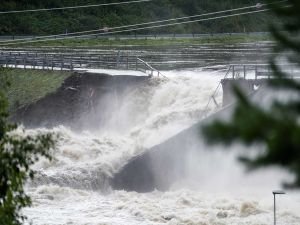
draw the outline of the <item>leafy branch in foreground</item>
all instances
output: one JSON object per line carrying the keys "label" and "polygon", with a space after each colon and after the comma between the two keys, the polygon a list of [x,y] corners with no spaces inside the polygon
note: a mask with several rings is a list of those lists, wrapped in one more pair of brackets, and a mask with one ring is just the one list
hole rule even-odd
{"label": "leafy branch in foreground", "polygon": [[50,134],[42,134],[34,136],[29,135],[23,130],[14,125],[9,124],[7,121],[8,116],[7,109],[8,104],[3,93],[0,92],[0,225],[20,225],[26,218],[19,212],[22,208],[31,205],[30,197],[24,192],[24,185],[28,178],[34,178],[34,171],[30,168],[40,157],[44,157],[51,160],[50,148],[54,147],[54,137]]}
{"label": "leafy branch in foreground", "polygon": [[270,80],[269,85],[274,91],[285,90],[298,96],[297,98],[290,98],[286,103],[275,99],[269,109],[264,109],[245,97],[242,92],[236,89],[237,103],[234,114],[229,122],[215,121],[211,124],[203,127],[203,133],[209,143],[213,143],[222,142],[226,144],[230,144],[236,140],[240,140],[246,144],[261,143],[265,144],[265,150],[254,158],[247,157],[246,154],[241,156],[240,160],[246,164],[251,169],[272,165],[277,165],[287,169],[296,175],[293,183],[289,184],[284,184],[288,187],[300,187],[300,126],[299,122],[300,112],[300,102],[299,98],[300,92],[300,86],[299,82],[288,78],[290,76],[281,67],[278,62],[283,59],[289,63],[291,68],[295,70],[299,70],[300,64],[300,13],[300,2],[296,0],[289,0],[285,3],[290,7],[274,7],[273,10],[277,16],[281,19],[280,25],[273,25],[271,29],[274,37],[277,42],[275,50],[275,55],[271,60],[271,66],[276,79]]}

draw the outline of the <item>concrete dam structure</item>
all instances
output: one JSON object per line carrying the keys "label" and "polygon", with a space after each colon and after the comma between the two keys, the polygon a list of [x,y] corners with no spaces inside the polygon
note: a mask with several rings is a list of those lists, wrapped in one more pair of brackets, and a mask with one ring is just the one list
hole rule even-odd
{"label": "concrete dam structure", "polygon": [[[110,111],[117,109],[122,101],[125,101],[125,96],[142,86],[151,86],[151,83],[156,81],[146,76],[112,76],[104,74],[90,74],[75,74],[68,78],[56,92],[48,95],[35,103],[17,111],[13,118],[17,122],[22,123],[27,127],[54,127],[62,124],[75,130],[88,128],[96,130],[105,129],[105,123],[111,119]],[[129,161],[116,173],[108,179],[112,189],[142,192],[149,192],[156,189],[164,191],[167,190],[177,181],[181,180],[190,174],[193,168],[189,168],[190,160],[199,160],[199,148],[205,148],[205,144],[201,137],[201,125],[210,121],[216,118],[228,118],[233,110],[231,106],[234,101],[233,87],[237,86],[247,95],[262,89],[254,87],[260,87],[265,84],[265,80],[227,79],[223,79],[221,83],[223,88],[223,109],[203,120],[184,130],[178,134],[136,156]]]}
{"label": "concrete dam structure", "polygon": [[[178,134],[164,142],[148,150],[145,154],[138,156],[130,161],[126,166],[111,179],[111,184],[114,189],[141,192],[150,192],[156,189],[162,191],[169,190],[172,185],[177,181],[185,178],[191,172],[189,166],[190,160],[199,160],[201,163],[199,152],[201,148],[205,148],[205,143],[202,138],[201,129],[202,125],[216,119],[222,119],[229,118],[232,112],[235,99],[233,91],[233,87],[238,87],[246,94],[253,93],[252,81],[249,81],[242,79],[237,80],[233,79],[222,79],[223,94],[223,109]],[[260,82],[256,82],[263,86],[264,81]]]}
{"label": "concrete dam structure", "polygon": [[192,169],[188,167],[191,160],[201,162],[201,156],[199,152],[201,152],[206,148],[205,142],[202,137],[201,130],[201,126],[214,120],[215,119],[222,120],[230,117],[234,108],[234,104],[236,100],[234,88],[237,88],[247,96],[263,98],[264,89],[267,85],[267,79],[246,79],[240,78],[238,79],[228,78],[221,81],[223,92],[223,108],[216,113],[190,127],[164,142],[148,150],[145,154],[138,156],[132,160],[119,172],[111,179],[111,184],[113,188],[120,190],[143,192],[150,192],[156,189],[163,191],[169,190],[170,188],[176,181],[183,180],[190,174]]}
{"label": "concrete dam structure", "polygon": [[228,78],[230,79],[225,79],[221,80],[222,87],[223,93],[223,99],[222,103],[223,107],[231,104],[235,102],[236,101],[235,92],[235,88],[237,88],[243,92],[246,96],[252,94],[262,86],[267,84],[268,80],[269,79],[249,79],[249,80],[241,78],[242,79],[236,79]]}

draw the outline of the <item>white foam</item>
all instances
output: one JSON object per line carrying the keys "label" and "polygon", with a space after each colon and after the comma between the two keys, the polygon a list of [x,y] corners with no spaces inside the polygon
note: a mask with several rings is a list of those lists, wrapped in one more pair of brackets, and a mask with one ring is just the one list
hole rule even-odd
{"label": "white foam", "polygon": [[[26,131],[32,134],[52,132],[58,134],[59,138],[55,152],[55,161],[49,162],[42,160],[34,166],[39,172],[35,183],[42,184],[54,183],[64,186],[69,186],[79,188],[92,188],[102,183],[105,187],[105,181],[98,181],[106,177],[110,177],[126,164],[130,159],[137,155],[141,154],[149,148],[162,142],[168,138],[199,121],[203,115],[203,110],[206,106],[211,92],[215,87],[221,75],[214,77],[200,71],[189,72],[185,71],[174,71],[165,73],[170,79],[164,80],[153,78],[153,83],[149,86],[143,86],[130,93],[116,110],[112,112],[111,120],[107,122],[104,130],[98,131],[79,131],[75,132],[63,126],[60,126],[53,129],[38,129]],[[211,112],[215,109],[212,105],[210,108]],[[85,119],[89,120],[88,115]],[[101,107],[99,111],[101,114]]]}
{"label": "white foam", "polygon": [[[144,152],[147,148],[158,144],[177,133],[199,121],[202,116],[210,96],[225,73],[219,72],[208,73],[199,69],[194,70],[162,71],[168,79],[153,79],[150,85],[142,86],[128,94],[120,105],[111,112],[111,120],[107,122],[105,130],[97,131],[74,131],[62,126],[50,130],[46,129],[39,129],[27,131],[32,133],[51,132],[59,134],[58,147],[55,152],[55,160],[51,162],[42,160],[35,165],[38,173],[35,185],[29,185],[28,189],[33,199],[34,207],[25,210],[25,214],[36,224],[59,224],[146,225],[166,224],[173,225],[183,224],[194,225],[222,224],[245,225],[270,224],[272,220],[272,197],[270,187],[278,186],[278,180],[288,174],[277,170],[272,170],[263,174],[253,175],[252,179],[244,179],[244,173],[235,161],[235,153],[230,153],[218,151],[212,152],[201,150],[202,161],[191,162],[191,170],[195,173],[187,180],[183,180],[184,185],[178,183],[173,186],[173,191],[162,193],[157,191],[146,194],[139,194],[134,192],[116,191],[109,191],[104,177],[111,176],[133,157]],[[294,193],[285,198],[279,197],[278,218],[281,224],[299,225],[300,194]],[[216,111],[216,106],[212,104],[208,106],[210,112]],[[237,188],[228,192],[228,184]],[[220,103],[222,93],[218,93],[216,98]],[[179,188],[193,187],[194,191]],[[249,188],[242,189],[241,187],[252,187],[251,193]],[[190,182],[197,181],[195,185]]]}
{"label": "white foam", "polygon": [[[266,224],[272,224],[273,220],[273,204],[271,194],[263,197],[248,197],[242,196],[238,197],[222,194],[203,193],[183,189],[164,193],[155,191],[147,194],[140,194],[133,192],[115,191],[105,196],[95,192],[88,192],[75,190],[53,186],[40,187],[31,194],[36,198],[35,207],[24,211],[33,220],[34,224],[75,224],[79,225],[83,224],[128,225],[156,225],[167,224],[171,225],[184,224],[190,225],[215,224],[249,225]],[[281,224],[298,225],[300,221],[298,211],[300,204],[300,196],[291,194],[290,198],[277,198],[277,223]],[[48,216],[51,211],[51,217]]]}
{"label": "white foam", "polygon": [[[83,69],[89,73],[99,73],[113,75],[111,76],[118,75],[122,75],[139,76],[147,76],[147,74],[139,71],[133,70],[124,70],[108,69]],[[75,69],[78,70],[80,69]]]}

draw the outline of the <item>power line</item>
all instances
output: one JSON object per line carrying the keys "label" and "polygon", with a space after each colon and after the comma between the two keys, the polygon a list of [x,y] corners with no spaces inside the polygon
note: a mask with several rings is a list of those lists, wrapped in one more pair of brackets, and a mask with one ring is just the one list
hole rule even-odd
{"label": "power line", "polygon": [[[213,17],[209,18],[201,19],[190,21],[186,21],[173,23],[157,25],[145,27],[136,28],[124,30],[108,32],[104,33],[97,34],[81,35],[68,37],[56,39],[57,40],[61,40],[69,38],[73,38],[80,37],[95,35],[103,35],[119,33],[128,32],[133,31],[150,29],[157,28],[172,26],[180,25],[184,24],[188,24],[197,22],[201,22],[206,21],[218,19],[233,17],[241,15],[245,15],[263,12],[270,11],[270,9],[265,9],[263,10],[259,10],[247,12],[239,13],[228,15]],[[52,40],[54,39],[49,39]]]}
{"label": "power line", "polygon": [[22,10],[4,11],[0,12],[0,14],[11,14],[22,13],[35,12],[50,11],[65,10],[72,9],[85,8],[98,7],[116,5],[121,5],[137,3],[147,2],[154,1],[152,0],[134,0],[132,1],[117,2],[109,3],[95,4],[87,5],[73,6],[65,7],[47,8],[34,9]]}
{"label": "power line", "polygon": [[[280,1],[272,3],[266,4],[262,4],[244,7],[226,10],[201,14],[176,18],[169,19],[165,20],[161,20],[136,24],[122,26],[109,28],[110,32],[106,32],[106,34],[111,33],[112,30],[134,27],[159,23],[174,21],[189,19],[206,16],[217,14],[221,14],[224,13],[237,11],[254,8],[260,8],[268,5],[281,3],[282,2],[286,2],[286,0],[282,1]],[[41,36],[34,39],[30,38],[17,39],[13,40],[0,41],[0,43],[9,43],[22,41],[26,41],[33,40],[37,41],[37,39],[51,38],[55,38],[64,37],[72,35],[83,34],[97,32],[101,31],[105,31],[105,28],[101,28],[103,29],[87,30],[89,31],[74,32],[66,34],[65,33],[61,34],[51,35],[45,36]]]}
{"label": "power line", "polygon": [[[227,10],[220,11],[216,12],[212,12],[208,13],[195,15],[182,17],[155,21],[142,23],[127,25],[109,28],[109,30],[112,30],[126,28],[138,26],[153,24],[166,22],[180,20],[188,19],[205,16],[211,15],[224,13],[229,12],[242,10],[247,9],[254,8],[257,6],[247,6],[249,7],[245,7]],[[90,30],[87,31],[73,32],[67,34],[65,33],[53,35],[49,35],[37,37],[37,39],[48,38],[55,37],[72,35],[76,34],[93,33],[91,32],[105,31],[104,27],[100,29]],[[0,41],[0,43],[11,42],[24,41],[28,40],[32,40],[32,38],[25,38],[21,39],[18,39],[6,41]],[[267,4],[265,4],[261,6],[265,6]]]}
{"label": "power line", "polygon": [[[62,37],[54,39],[49,39],[33,40],[22,42],[22,44],[25,43],[31,43],[49,41],[60,40],[77,38],[82,37],[87,37],[92,35],[94,36],[99,35],[103,35],[121,33],[133,31],[142,30],[165,27],[178,25],[187,24],[206,21],[233,17],[243,15],[247,15],[264,12],[269,11],[271,10],[269,9],[264,9],[262,10],[258,10],[246,12],[220,16],[208,18],[201,19],[190,21],[186,21],[173,23],[156,25],[152,26],[145,27],[141,27],[123,30],[107,32],[106,33],[94,34],[89,34],[74,36],[70,36]],[[21,44],[19,43],[9,43],[5,44],[0,44],[0,46],[16,44]]]}

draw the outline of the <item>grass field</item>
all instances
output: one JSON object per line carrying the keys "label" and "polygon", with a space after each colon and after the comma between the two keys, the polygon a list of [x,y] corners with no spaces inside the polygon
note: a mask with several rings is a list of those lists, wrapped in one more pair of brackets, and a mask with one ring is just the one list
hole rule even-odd
{"label": "grass field", "polygon": [[61,85],[66,78],[72,74],[70,72],[52,71],[33,70],[13,69],[7,69],[2,68],[0,74],[2,80],[7,79],[10,84],[6,92],[9,103],[9,111],[12,112],[21,107],[29,104],[34,102],[48,94],[57,90]]}
{"label": "grass field", "polygon": [[[78,39],[74,39],[56,40],[44,42],[27,43],[26,47],[50,46],[61,47],[83,47],[94,48],[106,46],[117,46],[121,45],[126,46],[126,45],[130,46],[134,45],[141,46],[156,46],[173,45],[196,44],[205,44],[210,43],[219,44],[223,43],[225,44],[238,43],[251,42],[268,41],[272,41],[272,37],[268,34],[240,34],[236,35],[216,35],[193,38],[157,38],[153,38],[133,39],[135,38],[127,39],[121,39],[117,37],[113,38],[100,38]],[[20,44],[16,46],[25,46],[25,44]]]}

